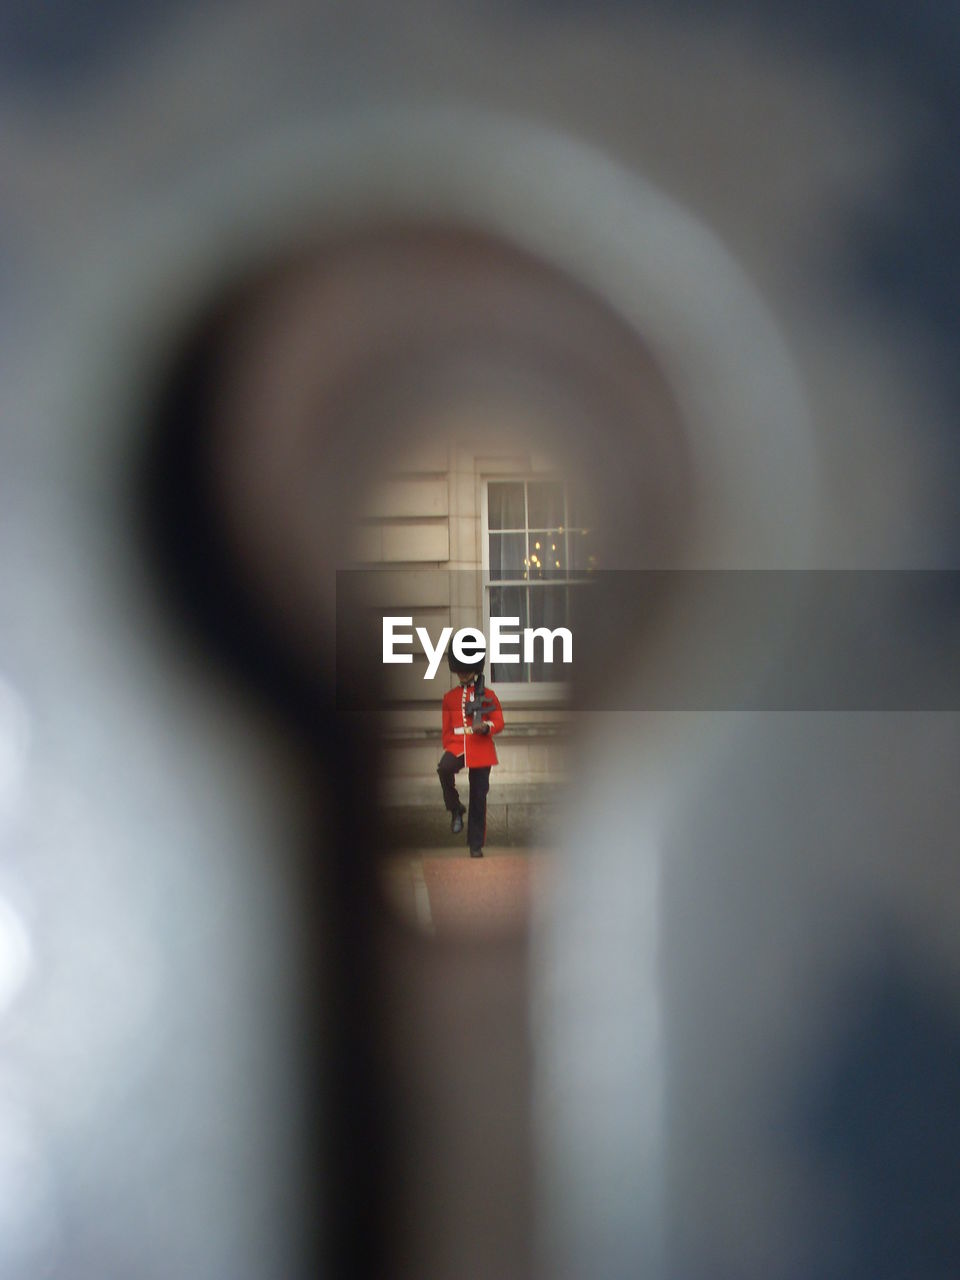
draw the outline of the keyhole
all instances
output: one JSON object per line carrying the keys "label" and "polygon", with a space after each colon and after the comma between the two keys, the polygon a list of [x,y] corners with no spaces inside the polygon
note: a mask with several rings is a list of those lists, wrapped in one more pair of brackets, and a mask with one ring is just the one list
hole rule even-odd
{"label": "keyhole", "polygon": [[[534,1210],[527,917],[522,910],[506,930],[430,938],[393,913],[383,889],[386,856],[405,855],[390,827],[383,784],[412,785],[392,755],[385,720],[418,730],[431,700],[392,691],[379,662],[379,633],[354,622],[338,650],[337,569],[360,570],[389,592],[378,603],[413,608],[429,574],[444,584],[447,619],[472,624],[491,608],[516,607],[530,623],[542,602],[572,588],[557,571],[581,552],[568,531],[575,505],[575,537],[594,531],[590,554],[613,569],[635,562],[640,548],[654,563],[675,548],[686,472],[672,397],[634,332],[575,282],[494,238],[460,228],[400,225],[311,245],[234,286],[199,322],[168,370],[147,478],[150,536],[172,593],[209,654],[287,726],[307,794],[314,785],[327,807],[313,852],[287,858],[300,887],[303,1003],[304,1216],[322,1224],[309,1252],[344,1274],[531,1275]],[[562,693],[543,703],[542,672],[529,663],[518,682],[495,670],[514,726],[529,733],[504,746],[506,782],[553,749],[554,784],[563,783],[565,767],[546,729],[565,718]],[[377,512],[384,484],[416,484],[431,453],[443,484],[419,484],[419,494],[447,492],[437,512]],[[341,686],[372,689],[384,714],[355,714],[337,702],[334,668]],[[499,583],[489,584],[490,554],[504,566]],[[511,525],[518,496],[523,498],[523,524]]]}

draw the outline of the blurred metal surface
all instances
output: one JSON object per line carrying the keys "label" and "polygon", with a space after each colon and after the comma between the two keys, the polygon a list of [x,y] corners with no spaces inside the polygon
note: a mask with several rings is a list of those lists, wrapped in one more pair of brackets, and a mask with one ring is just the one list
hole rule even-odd
{"label": "blurred metal surface", "polygon": [[[404,217],[463,221],[560,266],[636,326],[674,391],[698,475],[687,550],[696,564],[918,568],[955,563],[956,416],[958,24],[954,9],[836,4],[829,16],[748,4],[660,6],[305,5],[291,0],[266,12],[251,4],[129,11],[110,25],[54,4],[39,31],[23,5],[4,10],[0,334],[0,1270],[6,1277],[254,1277],[295,1275],[308,1253],[318,1186],[334,1187],[336,1170],[304,1177],[303,973],[318,981],[302,885],[327,893],[332,774],[298,762],[279,724],[180,634],[137,539],[132,480],[164,372],[200,316],[242,277],[268,268],[322,228]],[[589,727],[555,899],[536,924],[531,976],[536,1208],[513,1257],[553,1275],[938,1277],[955,1268],[957,1002],[960,989],[955,866],[957,727],[953,714],[781,715],[620,716]]]}

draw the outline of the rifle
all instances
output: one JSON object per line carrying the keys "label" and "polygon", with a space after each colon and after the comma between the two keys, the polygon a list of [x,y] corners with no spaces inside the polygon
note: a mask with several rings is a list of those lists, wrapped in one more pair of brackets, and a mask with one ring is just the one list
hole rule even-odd
{"label": "rifle", "polygon": [[478,732],[478,726],[482,725],[484,714],[492,711],[495,705],[492,696],[486,692],[484,676],[482,672],[477,675],[472,687],[473,692],[472,697],[467,700],[465,711],[465,720],[469,715],[471,726],[474,732]]}

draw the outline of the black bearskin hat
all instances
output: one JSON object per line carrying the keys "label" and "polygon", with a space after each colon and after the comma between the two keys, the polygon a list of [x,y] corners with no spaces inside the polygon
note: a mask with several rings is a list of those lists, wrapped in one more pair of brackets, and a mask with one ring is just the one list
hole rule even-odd
{"label": "black bearskin hat", "polygon": [[463,662],[454,655],[452,643],[448,648],[446,658],[451,672],[458,674],[469,673],[480,674],[483,670],[485,662],[485,652],[472,662]]}

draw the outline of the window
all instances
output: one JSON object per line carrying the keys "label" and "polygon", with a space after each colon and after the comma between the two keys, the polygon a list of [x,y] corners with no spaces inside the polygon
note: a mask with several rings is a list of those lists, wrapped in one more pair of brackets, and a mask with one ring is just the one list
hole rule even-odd
{"label": "window", "polygon": [[[563,481],[554,479],[488,480],[486,487],[484,542],[484,567],[487,577],[485,615],[519,618],[519,628],[570,626],[570,595],[594,565],[590,536],[572,489]],[[554,663],[544,663],[542,642],[537,641],[535,662],[492,663],[490,674],[492,682],[535,685],[561,682],[565,676],[557,643]]]}

